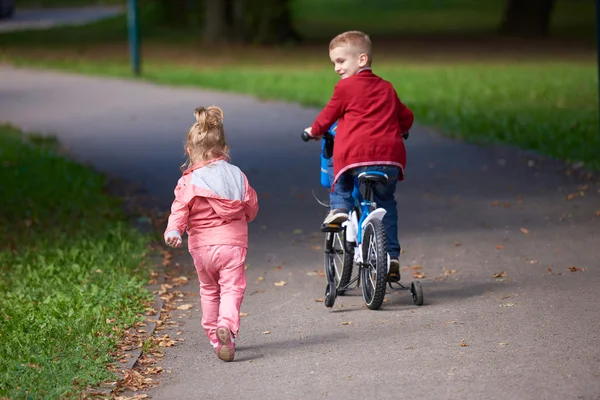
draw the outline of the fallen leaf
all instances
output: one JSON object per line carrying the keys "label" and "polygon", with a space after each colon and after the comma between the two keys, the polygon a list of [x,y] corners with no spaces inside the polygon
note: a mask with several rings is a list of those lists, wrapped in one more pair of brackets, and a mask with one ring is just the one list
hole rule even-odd
{"label": "fallen leaf", "polygon": [[515,305],[515,303],[503,303],[505,304],[500,304],[500,307],[511,307]]}
{"label": "fallen leaf", "polygon": [[501,346],[505,346],[509,344],[505,342],[504,342],[499,342],[498,345]]}
{"label": "fallen leaf", "polygon": [[414,271],[416,272],[413,272],[413,277],[417,279],[421,279],[425,278],[425,274],[422,273],[418,271]]}
{"label": "fallen leaf", "polygon": [[322,248],[321,246],[317,245],[311,247],[315,250],[321,250]]}
{"label": "fallen leaf", "polygon": [[454,244],[456,247],[461,246],[461,242],[457,242],[459,241],[455,242]]}
{"label": "fallen leaf", "polygon": [[501,278],[506,277],[507,273],[506,275],[505,271],[502,271],[502,272],[494,274],[493,277],[496,278]]}
{"label": "fallen leaf", "polygon": [[456,270],[452,270],[444,269],[444,275],[447,276],[448,276],[457,272]]}
{"label": "fallen leaf", "polygon": [[581,271],[585,271],[585,268],[578,268],[574,266],[568,267],[569,271],[574,272]]}
{"label": "fallen leaf", "polygon": [[264,330],[263,334],[269,334],[272,332],[269,330],[265,331]]}
{"label": "fallen leaf", "polygon": [[320,303],[324,302],[324,299],[320,298],[319,299],[315,299],[315,302],[319,302]]}
{"label": "fallen leaf", "polygon": [[281,270],[283,267],[281,265],[279,265],[273,268],[276,270]]}
{"label": "fallen leaf", "polygon": [[244,265],[244,270],[248,270],[249,266],[248,265]]}
{"label": "fallen leaf", "polygon": [[596,211],[595,215],[598,217],[600,217],[600,211]]}
{"label": "fallen leaf", "polygon": [[181,276],[179,277],[174,278],[171,280],[174,284],[179,285],[183,285],[187,283],[188,282],[188,278],[184,276]]}
{"label": "fallen leaf", "polygon": [[413,269],[420,269],[423,267],[420,265],[414,265],[409,268]]}
{"label": "fallen leaf", "polygon": [[353,323],[351,322],[342,322],[341,325],[350,325]]}
{"label": "fallen leaf", "polygon": [[499,250],[505,249],[504,248],[504,246],[502,245],[496,245],[495,248]]}
{"label": "fallen leaf", "polygon": [[522,233],[527,234],[530,232],[525,228],[522,228],[520,229]]}
{"label": "fallen leaf", "polygon": [[257,278],[256,283],[258,283],[264,280],[264,277],[261,276]]}
{"label": "fallen leaf", "polygon": [[539,262],[536,260],[530,260],[529,263],[532,264],[536,264]]}
{"label": "fallen leaf", "polygon": [[309,276],[316,276],[319,274],[315,271],[311,271],[306,274]]}
{"label": "fallen leaf", "polygon": [[458,322],[456,321],[446,321],[448,322],[444,322],[444,324],[455,324]]}
{"label": "fallen leaf", "polygon": [[572,193],[566,196],[566,200],[570,201],[580,196],[582,192],[575,192],[577,193]]}
{"label": "fallen leaf", "polygon": [[184,304],[177,307],[178,310],[188,310],[194,307],[193,306],[192,304]]}
{"label": "fallen leaf", "polygon": [[241,317],[245,317],[249,315],[249,313],[240,312],[239,316]]}
{"label": "fallen leaf", "polygon": [[281,286],[279,287],[286,285],[287,282],[286,282],[282,280],[283,281],[275,282],[274,285],[277,286]]}
{"label": "fallen leaf", "polygon": [[465,339],[462,339],[459,345],[462,347],[467,347],[468,345],[465,341]]}

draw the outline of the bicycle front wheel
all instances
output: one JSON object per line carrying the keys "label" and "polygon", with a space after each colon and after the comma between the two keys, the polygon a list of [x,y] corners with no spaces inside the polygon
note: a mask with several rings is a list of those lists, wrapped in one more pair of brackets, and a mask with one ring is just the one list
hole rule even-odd
{"label": "bicycle front wheel", "polygon": [[378,220],[371,220],[365,227],[363,234],[362,248],[363,262],[361,270],[361,277],[363,297],[368,308],[372,310],[376,310],[380,308],[383,302],[385,296],[387,280],[387,257],[386,234],[382,221]]}

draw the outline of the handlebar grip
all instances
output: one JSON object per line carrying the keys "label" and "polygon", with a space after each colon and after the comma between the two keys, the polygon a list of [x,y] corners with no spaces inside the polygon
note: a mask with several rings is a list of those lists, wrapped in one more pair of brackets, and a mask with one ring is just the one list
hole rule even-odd
{"label": "handlebar grip", "polygon": [[303,131],[301,135],[301,138],[304,142],[308,142],[311,138],[311,137],[308,133],[307,131]]}

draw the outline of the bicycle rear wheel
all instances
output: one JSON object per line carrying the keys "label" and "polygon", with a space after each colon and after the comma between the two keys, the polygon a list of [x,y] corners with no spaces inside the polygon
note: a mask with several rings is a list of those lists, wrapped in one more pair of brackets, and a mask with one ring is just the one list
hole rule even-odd
{"label": "bicycle rear wheel", "polygon": [[361,270],[361,278],[363,297],[368,308],[372,310],[376,310],[380,308],[383,302],[385,296],[387,279],[387,250],[385,229],[381,220],[373,220],[368,222],[364,228],[362,248],[363,258],[363,264]]}

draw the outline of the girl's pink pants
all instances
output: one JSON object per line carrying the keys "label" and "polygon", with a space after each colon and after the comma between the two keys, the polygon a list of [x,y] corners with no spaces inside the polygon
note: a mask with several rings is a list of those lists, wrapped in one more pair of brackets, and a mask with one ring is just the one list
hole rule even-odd
{"label": "girl's pink pants", "polygon": [[208,338],[213,342],[217,341],[216,330],[218,326],[227,326],[235,336],[239,332],[240,318],[239,314],[246,287],[246,277],[244,266],[247,249],[239,246],[223,245],[211,245],[188,250],[193,258],[200,285],[200,298],[202,313],[202,325]]}

